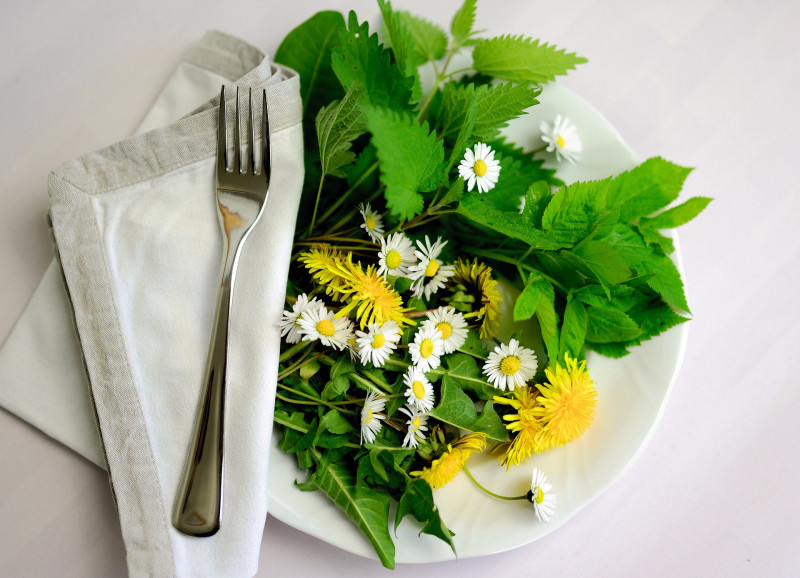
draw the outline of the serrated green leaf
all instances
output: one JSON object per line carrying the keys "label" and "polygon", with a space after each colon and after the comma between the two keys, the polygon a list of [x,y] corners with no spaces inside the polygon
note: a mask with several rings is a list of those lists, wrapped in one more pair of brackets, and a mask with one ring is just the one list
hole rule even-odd
{"label": "serrated green leaf", "polygon": [[567,300],[560,336],[559,355],[558,359],[563,359],[565,353],[569,352],[572,357],[578,358],[582,357],[582,352],[587,330],[587,316],[585,308],[582,302],[575,298],[570,294]]}
{"label": "serrated green leaf", "polygon": [[607,191],[607,202],[610,209],[619,208],[621,221],[627,222],[639,217],[645,217],[667,205],[677,199],[686,177],[691,172],[690,168],[682,167],[658,157],[653,157],[631,170],[623,173],[614,178]]}
{"label": "serrated green leaf", "polygon": [[355,155],[349,150],[353,141],[364,132],[365,128],[361,110],[361,102],[364,94],[358,87],[357,83],[353,83],[341,101],[334,101],[327,107],[321,108],[316,118],[316,128],[322,175],[328,174],[344,178],[344,172],[340,170],[355,160]]}
{"label": "serrated green leaf", "polygon": [[525,219],[536,228],[541,228],[542,224],[542,216],[549,203],[552,198],[552,193],[549,184],[545,181],[536,181],[530,185],[526,191],[525,196],[522,213]]}
{"label": "serrated green leaf", "polygon": [[365,22],[359,25],[355,13],[351,11],[349,16],[348,29],[339,31],[341,46],[333,49],[331,65],[336,76],[344,88],[349,88],[355,81],[364,92],[363,102],[368,105],[400,110],[408,109],[411,96],[411,88],[403,71],[391,62],[390,54],[380,45],[377,33],[369,35],[369,25]]}
{"label": "serrated green leaf", "polygon": [[394,12],[390,2],[378,1],[386,30],[388,43],[394,56],[397,65],[406,77],[412,79],[412,100],[417,101],[421,94],[421,86],[417,67],[419,63],[414,39],[407,24],[403,19],[401,12]]}
{"label": "serrated green leaf", "polygon": [[443,160],[444,154],[442,142],[436,139],[436,133],[429,133],[427,123],[420,125],[415,118],[405,113],[401,113],[370,107],[365,110],[365,118],[381,163],[381,182],[386,186],[385,195],[388,209],[398,218],[409,219],[422,212],[423,198],[419,192],[424,182],[432,176]]}
{"label": "serrated green leaf", "polygon": [[582,260],[595,275],[600,282],[606,284],[619,284],[633,277],[631,268],[622,256],[611,246],[606,243],[597,241],[588,241],[574,248],[572,252]]}
{"label": "serrated green leaf", "polygon": [[441,201],[442,206],[459,202],[464,192],[464,179],[460,177],[454,181],[448,189]]}
{"label": "serrated green leaf", "polygon": [[446,526],[442,520],[437,507],[434,502],[432,491],[427,482],[418,478],[409,481],[403,494],[398,502],[394,526],[395,532],[403,519],[410,514],[423,526],[421,532],[437,537],[450,545],[451,549],[456,553],[452,532]]}
{"label": "serrated green leaf", "polygon": [[660,248],[665,255],[670,255],[675,251],[674,243],[672,239],[663,235],[656,229],[652,229],[646,226],[642,226],[641,221],[637,228],[637,229],[648,247],[654,245]]}
{"label": "serrated green leaf", "polygon": [[415,49],[415,57],[417,64],[438,60],[444,56],[447,49],[447,36],[444,30],[440,27],[432,22],[416,16],[406,11],[398,11],[397,14],[410,33]]}
{"label": "serrated green leaf", "polygon": [[602,308],[612,308],[627,311],[639,302],[646,299],[644,296],[633,288],[625,285],[618,285],[609,287],[607,291],[597,285],[587,285],[570,292],[574,297],[587,304]]}
{"label": "serrated green leaf", "polygon": [[561,247],[570,247],[584,239],[592,233],[598,217],[603,213],[606,200],[606,192],[610,182],[610,178],[598,181],[578,182],[562,188],[554,194],[542,216],[542,228],[548,241]]}
{"label": "serrated green leaf", "polygon": [[491,442],[501,443],[507,440],[507,432],[501,420],[494,410],[490,401],[484,408],[482,413],[479,417],[474,403],[454,380],[449,380],[445,373],[440,391],[440,397],[438,405],[429,412],[430,416],[440,421],[465,430],[485,432]]}
{"label": "serrated green leaf", "polygon": [[652,218],[642,218],[640,222],[640,227],[646,227],[652,230],[678,227],[689,222],[705,209],[712,199],[707,197],[692,197],[683,203],[674,207],[668,209]]}
{"label": "serrated green leaf", "polygon": [[451,22],[450,29],[454,42],[458,45],[462,45],[465,40],[471,36],[475,20],[476,10],[476,0],[465,0],[459,10],[455,13]]}
{"label": "serrated green leaf", "polygon": [[389,499],[387,494],[373,489],[365,484],[357,485],[355,478],[345,466],[336,463],[326,464],[321,460],[322,455],[317,453],[317,459],[321,461],[313,478],[313,483],[333,501],[361,531],[371,543],[383,565],[388,568],[394,568],[395,547],[388,530]]}
{"label": "serrated green leaf", "polygon": [[[523,321],[531,318],[536,313],[536,309],[539,303],[541,295],[539,288],[534,282],[529,282],[517,298],[514,306],[513,315],[514,321]],[[533,277],[533,281],[537,280]]]}
{"label": "serrated green leaf", "polygon": [[519,82],[545,83],[554,80],[556,76],[565,74],[579,64],[586,62],[586,59],[549,44],[521,36],[504,35],[499,37],[478,41],[473,51],[473,68],[480,73],[497,78]]}
{"label": "serrated green leaf", "polygon": [[300,78],[304,115],[307,122],[314,118],[321,106],[341,96],[343,92],[331,67],[331,59],[332,49],[340,45],[340,32],[346,28],[344,18],[341,13],[333,11],[320,11],[294,29],[284,38],[275,54],[275,61],[291,68],[298,72]]}
{"label": "serrated green leaf", "polygon": [[640,327],[624,312],[614,309],[606,309],[587,305],[586,310],[587,323],[586,332],[586,340],[595,343],[610,343],[635,339],[643,333]]}

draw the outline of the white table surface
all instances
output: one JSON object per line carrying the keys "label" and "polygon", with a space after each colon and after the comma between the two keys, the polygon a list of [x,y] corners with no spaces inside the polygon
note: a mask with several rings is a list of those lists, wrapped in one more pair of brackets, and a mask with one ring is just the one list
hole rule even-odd
{"label": "white table surface", "polygon": [[[683,0],[661,3],[614,0],[483,2],[479,3],[478,27],[490,34],[525,34],[556,43],[591,59],[561,82],[594,103],[642,158],[660,155],[680,164],[697,167],[687,180],[683,196],[705,195],[716,199],[701,217],[680,231],[690,304],[694,313],[686,358],[660,426],[640,459],[620,481],[560,530],[528,546],[488,557],[418,566],[398,565],[395,576],[581,576],[800,576],[800,483],[800,385],[800,305],[798,147],[800,80],[797,70],[800,4],[794,0],[751,1]],[[241,37],[273,53],[285,33],[318,10],[355,8],[362,18],[376,14],[376,3],[359,0],[213,2],[209,0],[106,2],[97,0],[35,0],[0,4],[0,317],[0,341],[5,339],[53,257],[45,222],[48,171],[61,162],[129,136],[180,59],[208,28],[216,28]],[[124,549],[105,473],[11,414],[0,409],[0,576],[117,576],[126,574]],[[263,539],[259,576],[371,576],[384,573],[378,562],[348,554],[269,518]],[[460,2],[396,1],[395,5],[445,25]]]}

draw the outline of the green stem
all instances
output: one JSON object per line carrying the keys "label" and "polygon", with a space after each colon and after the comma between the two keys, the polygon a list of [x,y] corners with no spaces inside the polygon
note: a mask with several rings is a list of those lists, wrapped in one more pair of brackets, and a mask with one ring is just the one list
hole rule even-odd
{"label": "green stem", "polygon": [[544,273],[540,270],[532,266],[523,263],[519,263],[519,259],[515,259],[504,255],[467,247],[462,247],[462,249],[469,251],[475,255],[521,267],[527,270],[538,274],[565,293],[570,291],[555,279]]}
{"label": "green stem", "polygon": [[[288,421],[281,419],[277,414],[274,418],[274,422],[279,424],[289,429],[303,433],[308,433],[309,429],[301,427]],[[362,447],[360,445],[349,442],[345,442],[343,446],[356,449],[360,449]]]}
{"label": "green stem", "polygon": [[278,374],[278,379],[282,379],[298,370],[317,359],[323,355],[323,353],[319,353],[313,357],[306,359],[306,358],[310,352],[310,349],[302,358],[293,365]]}
{"label": "green stem", "polygon": [[320,177],[320,181],[317,193],[315,202],[314,209],[308,231],[308,236],[310,236],[314,228],[319,202],[321,197],[321,193],[323,185],[325,178],[325,173]]}
{"label": "green stem", "polygon": [[351,187],[336,200],[321,216],[317,224],[319,225],[327,220],[333,213],[337,209],[346,201],[347,197],[355,191],[364,181],[371,174],[379,167],[379,161],[375,161],[354,183]]}
{"label": "green stem", "polygon": [[279,358],[279,362],[282,362],[291,357],[295,354],[311,344],[311,341],[301,341],[294,345],[282,353]]}
{"label": "green stem", "polygon": [[527,499],[527,494],[520,496],[513,497],[503,496],[495,493],[489,490],[479,483],[471,473],[466,465],[463,468],[463,470],[467,475],[472,482],[481,490],[491,496],[498,499],[507,500],[518,500]]}

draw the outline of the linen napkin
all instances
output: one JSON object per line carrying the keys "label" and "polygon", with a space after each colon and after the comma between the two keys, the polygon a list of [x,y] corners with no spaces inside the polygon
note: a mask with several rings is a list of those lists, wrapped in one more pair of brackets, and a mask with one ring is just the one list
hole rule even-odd
{"label": "linen napkin", "polygon": [[[14,375],[18,387],[2,387],[3,404],[36,424],[63,421],[62,426],[42,428],[99,462],[91,433],[76,431],[74,418],[36,409],[37,399],[18,394],[27,378],[48,378],[50,389],[66,383],[72,389],[65,411],[93,406],[118,509],[131,575],[254,575],[266,513],[268,455],[279,340],[276,324],[282,310],[290,250],[303,173],[299,80],[293,72],[273,65],[257,49],[221,33],[212,33],[178,70],[143,125],[145,129],[173,119],[175,110],[199,104],[208,93],[218,93],[221,81],[238,77],[239,87],[267,88],[272,132],[273,169],[267,210],[243,248],[234,298],[226,411],[226,449],[223,521],[219,533],[209,538],[184,537],[169,523],[199,399],[218,286],[222,249],[214,192],[217,99],[206,102],[185,118],[67,163],[54,170],[50,178],[51,222],[81,346],[68,345],[63,296],[56,291],[57,269],[52,266],[1,353],[0,376],[9,370],[8,356],[21,353],[42,328],[52,329],[45,310],[62,312],[49,347],[67,353],[62,375]],[[90,400],[79,390],[81,351],[89,384]]]}

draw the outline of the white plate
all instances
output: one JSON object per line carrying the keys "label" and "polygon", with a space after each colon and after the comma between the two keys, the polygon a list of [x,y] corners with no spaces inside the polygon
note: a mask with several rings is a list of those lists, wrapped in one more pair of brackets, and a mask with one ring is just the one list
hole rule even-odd
{"label": "white plate", "polygon": [[[519,501],[507,502],[491,498],[473,486],[464,474],[460,474],[449,484],[435,493],[435,499],[444,521],[455,534],[455,543],[459,558],[476,557],[513,549],[536,540],[560,527],[625,473],[645,447],[660,418],[684,355],[688,329],[685,323],[635,348],[623,359],[615,361],[589,352],[587,366],[599,392],[598,409],[594,423],[584,436],[575,442],[540,456],[533,456],[528,462],[507,472],[494,458],[477,455],[470,462],[470,470],[483,485],[503,495],[523,495],[530,487],[530,473],[535,465],[546,473],[558,498],[556,513],[549,523],[538,523],[529,504]],[[604,117],[588,103],[564,87],[549,84],[530,114],[514,122],[507,131],[512,141],[529,150],[540,145],[539,120],[551,121],[560,113],[570,118],[578,126],[584,147],[580,163],[559,165],[559,176],[566,182],[603,178],[631,168],[640,161]],[[367,539],[322,492],[302,492],[292,485],[296,479],[305,480],[306,474],[297,468],[294,456],[285,454],[276,448],[277,435],[273,437],[269,482],[269,513],[288,525],[352,553],[372,558],[377,558]],[[408,516],[398,528],[395,560],[399,563],[427,563],[454,559],[453,553],[444,542],[427,535],[418,536],[420,527]],[[677,250],[678,269],[681,264]]]}

